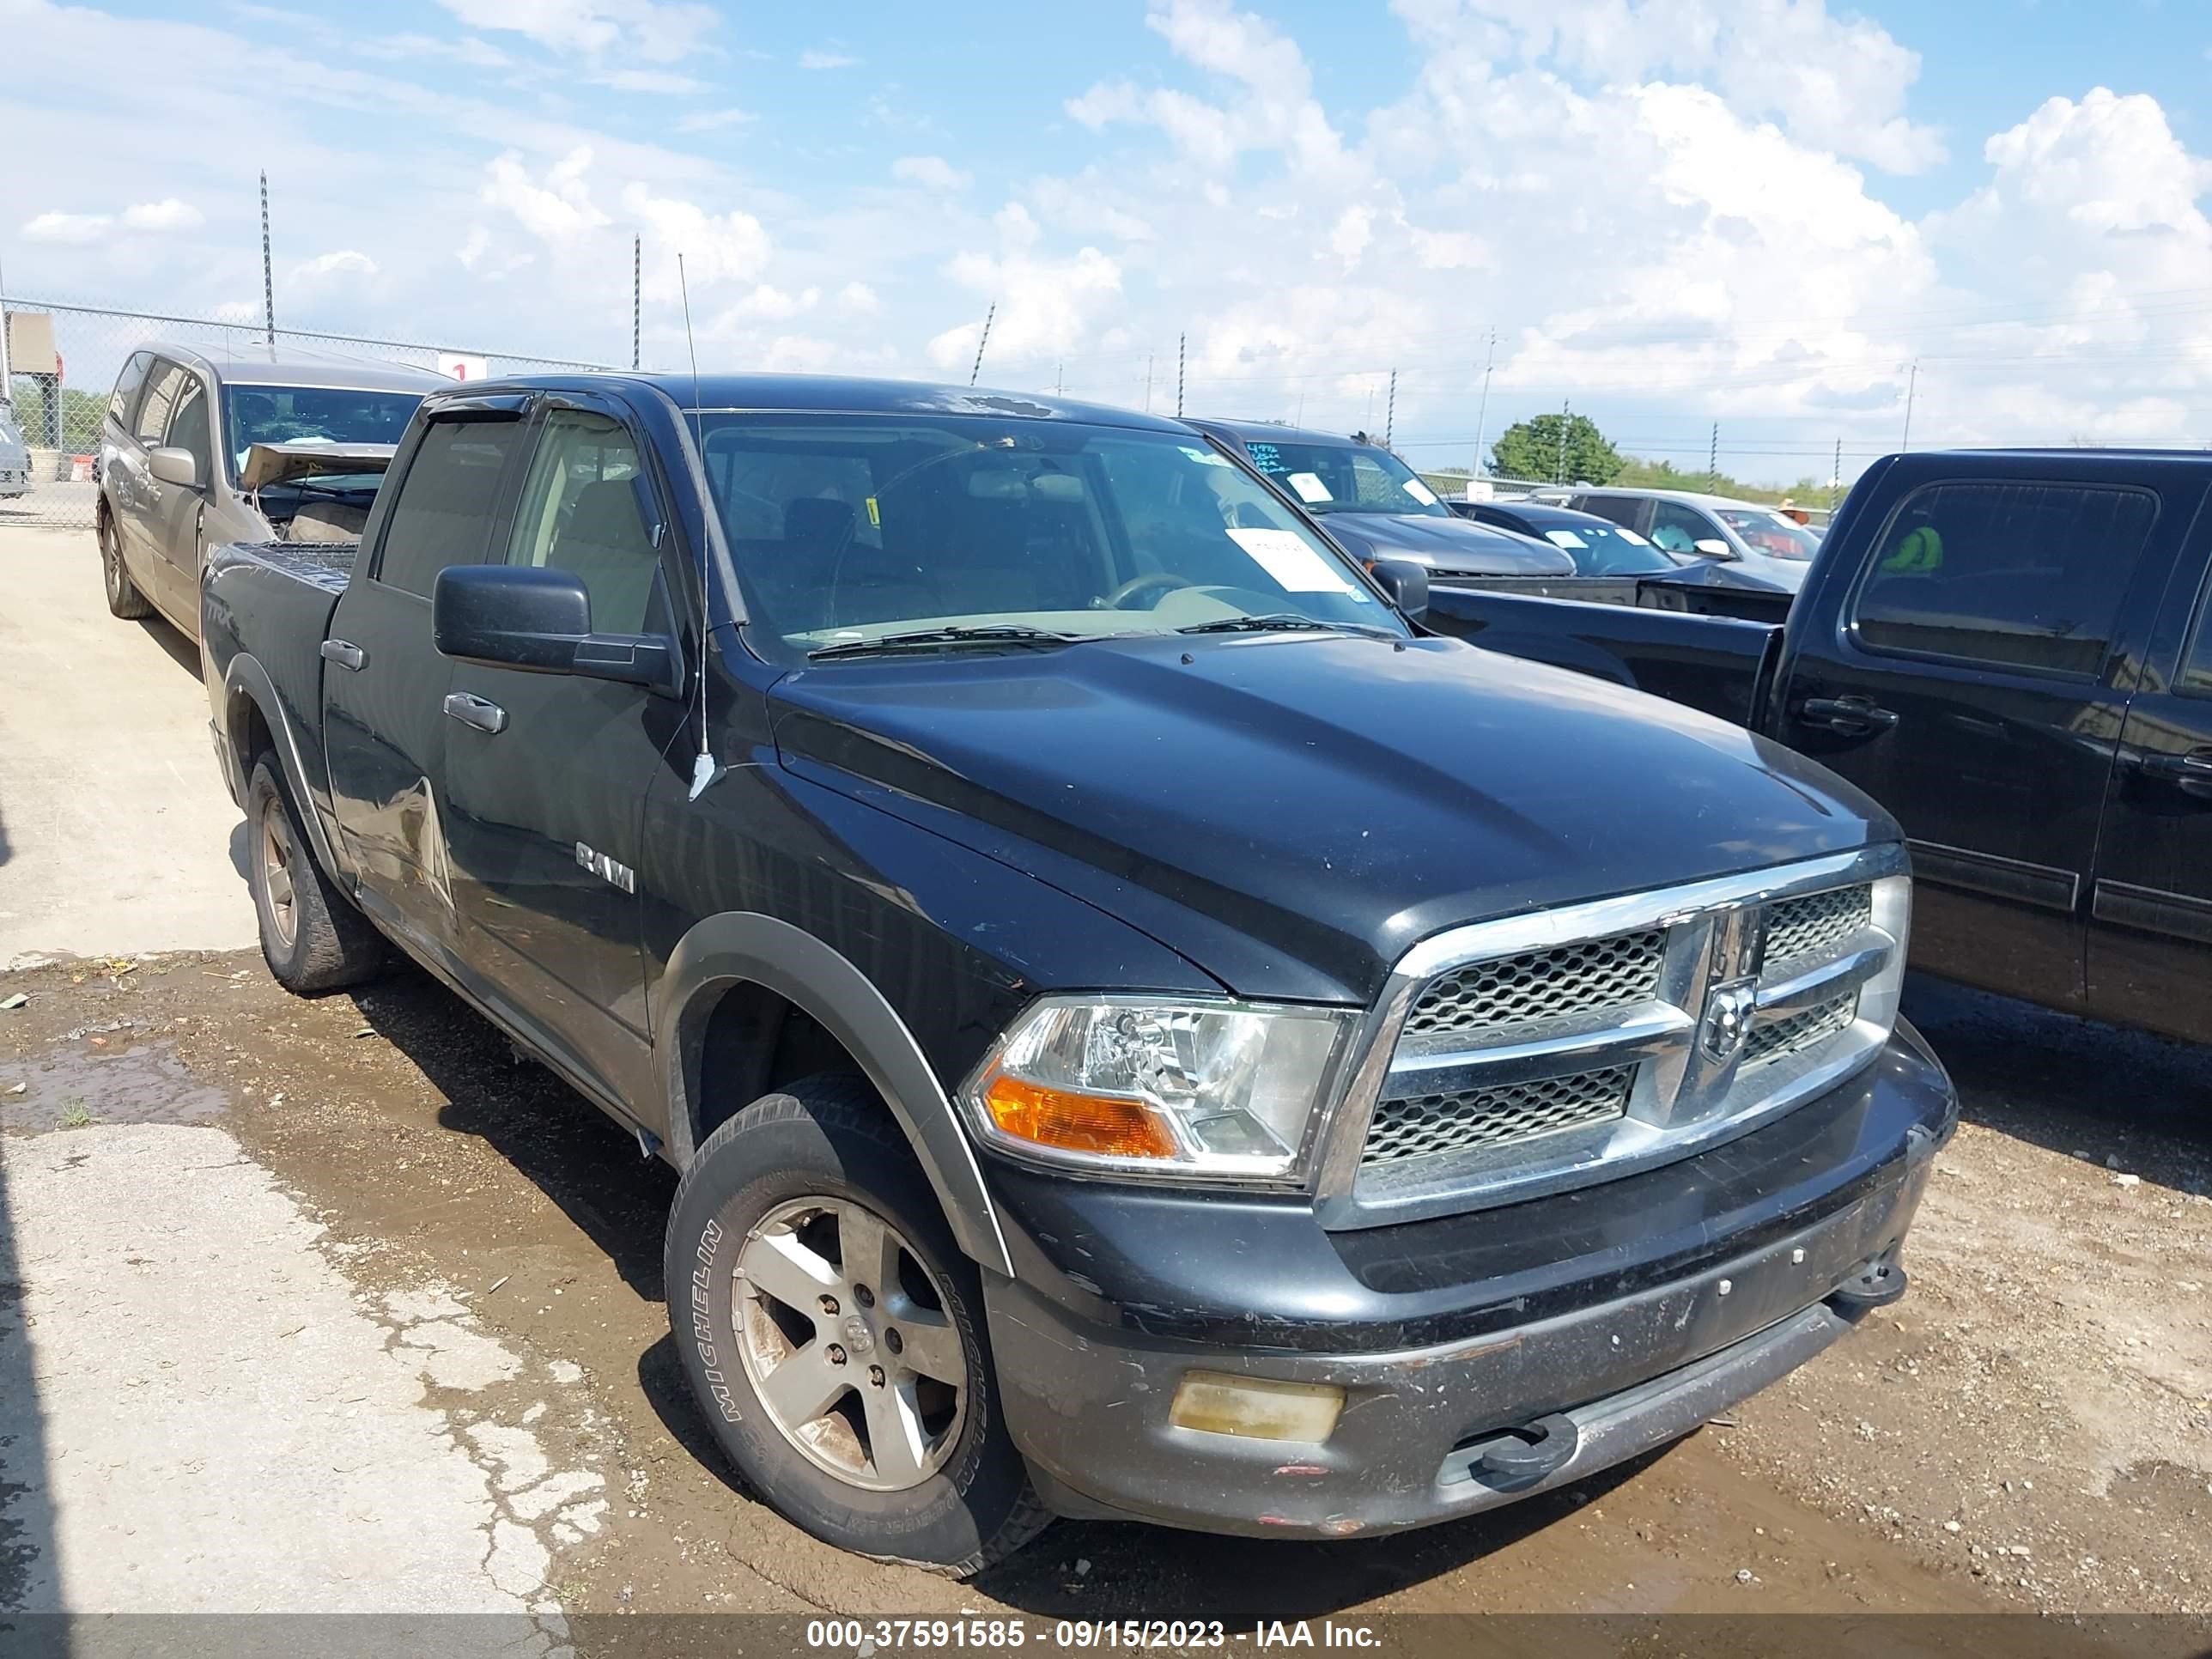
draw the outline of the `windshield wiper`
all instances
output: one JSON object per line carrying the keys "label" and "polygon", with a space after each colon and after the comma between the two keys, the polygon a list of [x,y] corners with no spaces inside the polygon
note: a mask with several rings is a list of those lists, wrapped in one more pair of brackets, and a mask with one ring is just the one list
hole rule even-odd
{"label": "windshield wiper", "polygon": [[1231,617],[1182,627],[1174,631],[1182,635],[1269,631],[1375,631],[1348,623],[1333,623],[1291,614]]}
{"label": "windshield wiper", "polygon": [[1010,625],[951,626],[911,630],[836,642],[809,651],[808,660],[820,660],[904,650],[962,645],[1006,645],[1036,647],[1059,647],[1095,637]]}

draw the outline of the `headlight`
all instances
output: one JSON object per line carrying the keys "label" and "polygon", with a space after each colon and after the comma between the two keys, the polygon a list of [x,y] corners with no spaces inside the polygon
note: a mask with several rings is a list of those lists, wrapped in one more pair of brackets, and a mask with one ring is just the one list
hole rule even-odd
{"label": "headlight", "polygon": [[1318,1104],[1328,1097],[1355,1017],[1352,1012],[1076,995],[1048,997],[1029,1007],[987,1056],[963,1092],[963,1103],[982,1139],[1015,1154],[1092,1170],[1154,1176],[1289,1182],[1303,1176]]}
{"label": "headlight", "polygon": [[1881,971],[1864,986],[1857,1008],[1858,1018],[1875,1022],[1887,1033],[1895,1027],[1909,950],[1912,882],[1908,875],[1881,877],[1872,884],[1872,918],[1874,924],[1895,942]]}

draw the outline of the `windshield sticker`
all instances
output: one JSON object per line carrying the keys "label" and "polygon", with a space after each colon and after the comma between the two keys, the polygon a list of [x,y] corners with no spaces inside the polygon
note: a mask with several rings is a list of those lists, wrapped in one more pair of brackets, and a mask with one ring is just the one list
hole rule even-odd
{"label": "windshield sticker", "polygon": [[1182,453],[1193,461],[1207,465],[1226,467],[1231,465],[1223,456],[1209,449],[1187,446],[1179,446]]}
{"label": "windshield sticker", "polygon": [[1574,531],[1565,529],[1553,529],[1544,532],[1547,539],[1560,548],[1569,550],[1587,550],[1588,543]]}
{"label": "windshield sticker", "polygon": [[1294,532],[1284,530],[1231,527],[1225,532],[1286,592],[1335,593],[1366,597]]}
{"label": "windshield sticker", "polygon": [[1624,527],[1616,527],[1612,531],[1612,534],[1634,545],[1642,546],[1650,544],[1647,540],[1636,532]]}
{"label": "windshield sticker", "polygon": [[1401,489],[1423,506],[1432,506],[1437,504],[1438,498],[1419,477],[1410,477],[1402,483]]}
{"label": "windshield sticker", "polygon": [[1254,443],[1248,446],[1248,452],[1255,465],[1264,471],[1273,474],[1281,474],[1284,466],[1278,447],[1269,443]]}
{"label": "windshield sticker", "polygon": [[1303,501],[1309,504],[1316,504],[1334,500],[1332,493],[1317,474],[1310,471],[1288,474],[1286,481]]}
{"label": "windshield sticker", "polygon": [[879,504],[878,497],[872,495],[866,498],[866,507],[871,526],[880,529],[881,526]]}

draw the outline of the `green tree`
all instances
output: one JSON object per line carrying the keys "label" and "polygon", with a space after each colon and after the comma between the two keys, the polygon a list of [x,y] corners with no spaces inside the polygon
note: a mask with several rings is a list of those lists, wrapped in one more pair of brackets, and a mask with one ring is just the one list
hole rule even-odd
{"label": "green tree", "polygon": [[1587,416],[1547,413],[1516,422],[1501,434],[1492,448],[1492,471],[1498,476],[1510,478],[1604,484],[1613,482],[1625,464],[1619,452]]}
{"label": "green tree", "polygon": [[[88,453],[96,447],[107,401],[106,393],[97,394],[67,386],[62,392],[60,447],[68,453]],[[52,447],[55,441],[47,411],[48,384],[27,374],[13,378],[13,416],[32,447]]]}

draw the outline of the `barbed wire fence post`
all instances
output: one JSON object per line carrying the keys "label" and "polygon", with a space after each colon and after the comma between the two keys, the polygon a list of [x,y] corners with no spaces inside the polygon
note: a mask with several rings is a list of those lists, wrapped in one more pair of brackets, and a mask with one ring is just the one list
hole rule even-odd
{"label": "barbed wire fence post", "polygon": [[264,284],[264,343],[273,348],[276,338],[273,307],[273,270],[270,234],[268,184],[265,169],[259,173],[261,246]]}
{"label": "barbed wire fence post", "polygon": [[631,369],[635,372],[640,367],[641,326],[641,236],[633,236],[633,331]]}

